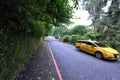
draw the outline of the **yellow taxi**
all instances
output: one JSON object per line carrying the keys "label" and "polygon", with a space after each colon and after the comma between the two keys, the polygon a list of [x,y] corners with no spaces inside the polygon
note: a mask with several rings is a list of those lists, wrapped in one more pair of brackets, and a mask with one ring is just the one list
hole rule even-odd
{"label": "yellow taxi", "polygon": [[108,47],[104,45],[99,42],[90,40],[80,40],[76,42],[75,46],[77,50],[81,50],[94,55],[98,58],[100,58],[98,59],[104,58],[112,60],[118,60],[120,57],[120,56],[117,50],[114,49],[110,47]]}

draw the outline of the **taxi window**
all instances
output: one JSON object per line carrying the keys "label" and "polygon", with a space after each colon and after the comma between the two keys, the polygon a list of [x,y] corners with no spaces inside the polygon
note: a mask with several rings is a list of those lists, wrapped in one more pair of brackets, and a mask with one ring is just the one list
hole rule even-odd
{"label": "taxi window", "polygon": [[85,41],[78,41],[78,43],[85,43]]}
{"label": "taxi window", "polygon": [[91,46],[95,46],[93,43],[89,42],[86,43],[86,44]]}
{"label": "taxi window", "polygon": [[81,41],[78,41],[78,43],[81,43]]}
{"label": "taxi window", "polygon": [[80,43],[87,44],[87,42],[85,41],[80,41],[82,42]]}
{"label": "taxi window", "polygon": [[98,42],[94,43],[100,47],[107,47],[107,46],[102,44]]}

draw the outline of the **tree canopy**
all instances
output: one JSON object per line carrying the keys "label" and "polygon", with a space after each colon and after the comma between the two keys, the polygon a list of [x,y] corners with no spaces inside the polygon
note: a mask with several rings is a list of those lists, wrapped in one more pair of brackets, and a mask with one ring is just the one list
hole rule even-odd
{"label": "tree canopy", "polygon": [[87,34],[87,31],[86,26],[80,25],[78,25],[74,27],[70,30],[71,34],[74,34],[81,35],[81,36],[85,34],[86,32]]}
{"label": "tree canopy", "polygon": [[[12,76],[16,73],[30,57],[36,49],[45,36],[49,35],[52,31],[53,24],[55,26],[59,26],[62,24],[69,24],[70,22],[70,18],[72,18],[72,13],[73,7],[71,6],[70,5],[68,0],[0,0],[0,80],[11,80]],[[71,0],[69,1],[73,1],[75,5],[77,5],[77,1]]]}
{"label": "tree canopy", "polygon": [[[112,47],[117,48],[119,44],[119,48],[120,46],[120,36],[119,38],[120,32],[119,34],[120,29],[119,24],[120,26],[120,1],[118,0],[84,0],[84,8],[89,11],[91,19],[92,19],[93,23],[92,25],[94,26],[94,30],[96,30],[99,34],[99,35],[98,39],[101,40],[109,42],[109,45],[114,46]],[[108,11],[105,11],[103,8],[107,6],[109,4],[110,4],[110,8],[109,6]]]}
{"label": "tree canopy", "polygon": [[[50,24],[55,25],[59,24],[64,23],[68,24],[70,22],[69,19],[72,18],[72,8],[69,3],[68,0],[43,0],[45,1],[37,0],[20,0],[18,1],[14,0],[8,1],[10,0],[1,0],[0,3],[1,7],[0,8],[0,24],[1,28],[4,32],[4,30],[8,32],[18,32],[16,33],[22,32],[26,33],[37,34],[38,32],[37,33],[36,29],[38,30],[39,28],[39,33],[44,32],[44,31],[40,31],[41,29],[48,30],[49,32],[49,30],[51,26],[52,25]],[[45,28],[41,28],[35,25],[40,25],[42,27],[44,26]],[[48,31],[45,31],[45,33],[46,32]]]}

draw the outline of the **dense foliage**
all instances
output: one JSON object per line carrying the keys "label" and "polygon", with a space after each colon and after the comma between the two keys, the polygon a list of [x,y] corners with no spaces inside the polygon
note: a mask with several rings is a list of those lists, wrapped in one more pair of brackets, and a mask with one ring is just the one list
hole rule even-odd
{"label": "dense foliage", "polygon": [[[47,36],[53,30],[51,30],[53,25],[58,26],[63,23],[68,24],[71,22],[69,20],[72,16],[72,8],[69,4],[68,0],[0,0],[0,80],[11,80],[13,75],[18,71],[34,52],[39,45],[42,40],[43,40],[44,36]],[[78,1],[74,1],[76,5],[77,2]]]}
{"label": "dense foliage", "polygon": [[70,29],[71,34],[74,34],[82,36],[83,35],[86,33],[87,33],[87,29],[86,26],[80,25],[75,26],[74,28]]}
{"label": "dense foliage", "polygon": [[66,25],[62,25],[59,27],[54,27],[53,30],[53,34],[56,38],[60,38],[61,37],[66,33],[68,33],[68,29]]}
{"label": "dense foliage", "polygon": [[[119,51],[120,45],[120,35],[119,37],[120,33],[119,34],[120,30],[120,26],[119,28],[120,24],[120,1],[118,0],[84,0],[84,8],[89,11],[90,15],[91,20],[92,18],[93,23],[92,25],[94,26],[94,30],[96,30],[99,34],[98,38],[96,39],[102,40],[102,41],[107,43],[114,48],[118,49]],[[109,5],[107,4],[110,4],[109,8],[105,10],[104,8],[107,6]]]}
{"label": "dense foliage", "polygon": [[62,41],[72,43],[70,44],[74,44],[77,40],[93,39],[96,39],[97,34],[98,35],[94,30],[90,29],[86,26],[82,25],[79,25],[75,26],[73,28],[69,29],[65,26],[57,27],[54,29],[54,31],[53,35],[56,37],[60,38]]}

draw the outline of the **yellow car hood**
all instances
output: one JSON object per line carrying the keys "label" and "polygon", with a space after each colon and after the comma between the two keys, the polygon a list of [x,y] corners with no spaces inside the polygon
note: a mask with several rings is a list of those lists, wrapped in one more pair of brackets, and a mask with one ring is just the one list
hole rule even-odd
{"label": "yellow car hood", "polygon": [[103,50],[111,52],[115,54],[118,54],[118,51],[110,47],[101,48],[103,49]]}

